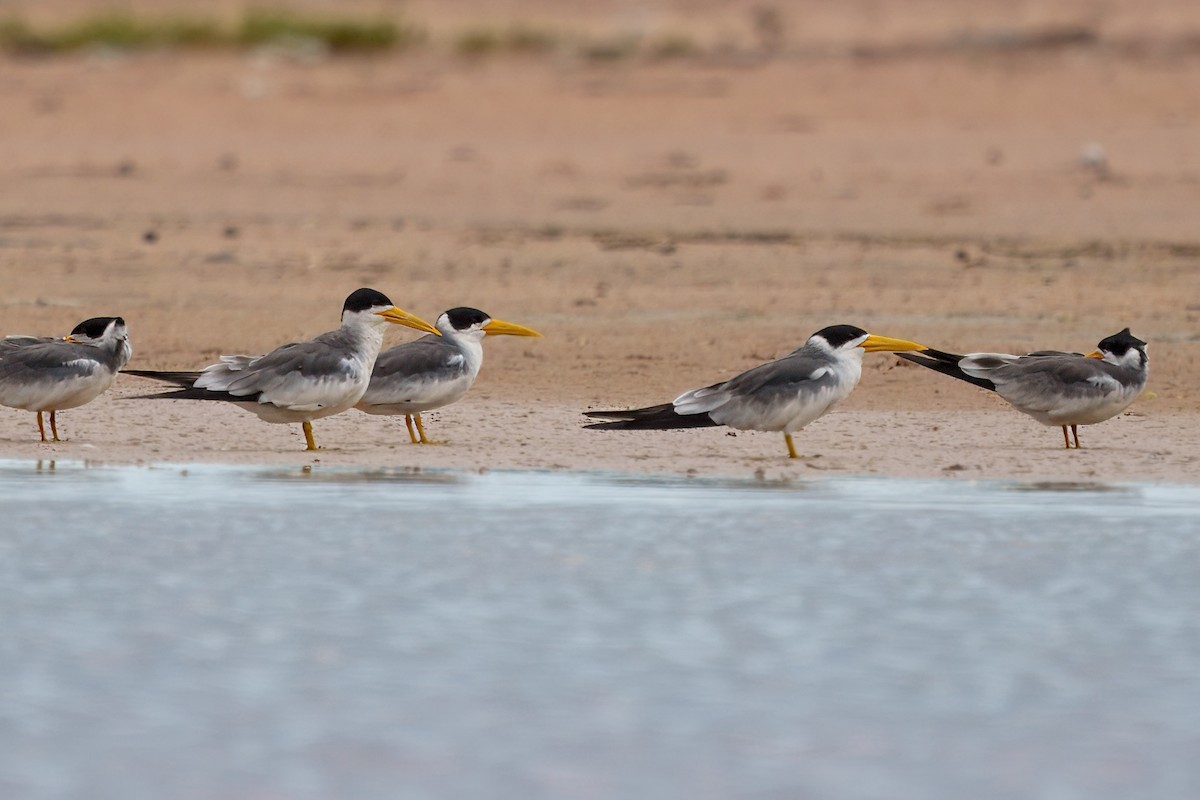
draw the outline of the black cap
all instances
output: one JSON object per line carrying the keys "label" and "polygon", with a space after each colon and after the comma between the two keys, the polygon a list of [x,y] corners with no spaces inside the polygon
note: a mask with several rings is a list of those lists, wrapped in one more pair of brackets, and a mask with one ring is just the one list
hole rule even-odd
{"label": "black cap", "polygon": [[478,309],[467,307],[456,307],[445,312],[445,315],[453,328],[457,331],[469,330],[472,326],[485,324],[491,316]]}
{"label": "black cap", "polygon": [[1117,356],[1122,356],[1132,348],[1142,352],[1147,343],[1133,336],[1128,327],[1119,332],[1100,341],[1097,346],[1099,350],[1112,353]]}
{"label": "black cap", "polygon": [[92,339],[98,339],[102,337],[110,324],[115,323],[121,326],[126,325],[122,317],[94,317],[86,320],[80,323],[71,331],[71,335],[82,335]]}
{"label": "black cap", "polygon": [[822,337],[834,349],[840,348],[850,342],[868,336],[868,332],[858,327],[851,325],[834,325],[822,329],[812,335]]}
{"label": "black cap", "polygon": [[368,288],[361,288],[348,295],[343,307],[343,313],[365,311],[377,307],[390,307],[394,305],[390,299],[379,291]]}

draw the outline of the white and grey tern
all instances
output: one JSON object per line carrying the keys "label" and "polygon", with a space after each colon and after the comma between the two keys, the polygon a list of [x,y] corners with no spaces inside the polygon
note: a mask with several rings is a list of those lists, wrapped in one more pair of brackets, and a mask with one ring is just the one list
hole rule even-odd
{"label": "white and grey tern", "polygon": [[364,287],[350,294],[343,305],[340,327],[307,341],[286,344],[263,356],[225,355],[201,372],[167,372],[128,370],[132,374],[178,384],[181,389],[148,397],[167,399],[212,400],[234,403],[270,423],[301,423],[308,450],[317,450],[311,422],[351,409],[361,398],[369,385],[370,377],[381,348],[387,322],[437,334],[437,329],[418,317],[396,307],[383,293]]}
{"label": "white and grey tern", "polygon": [[[0,405],[36,412],[41,441],[59,442],[56,412],[81,406],[97,398],[111,386],[120,370],[129,360],[132,353],[127,327],[122,317],[96,317],[81,322],[66,337],[56,338],[15,335],[0,340]],[[51,438],[47,439],[43,412],[49,412]]]}
{"label": "white and grey tern", "polygon": [[1147,343],[1135,337],[1126,329],[1099,341],[1096,350],[1086,355],[1059,351],[1037,351],[1022,355],[978,352],[961,355],[927,348],[921,355],[904,353],[900,357],[958,379],[995,392],[1017,409],[1045,425],[1061,427],[1066,448],[1070,449],[1069,427],[1076,449],[1080,448],[1078,426],[1103,422],[1124,411],[1144,390],[1148,376]]}
{"label": "white and grey tern", "polygon": [[915,342],[874,335],[853,325],[833,325],[812,334],[802,346],[783,358],[755,367],[728,380],[683,393],[671,403],[625,411],[589,411],[586,416],[614,421],[590,424],[588,428],[610,430],[653,430],[718,426],[727,426],[735,429],[783,432],[790,458],[798,458],[792,435],[828,412],[851,393],[860,380],[863,352],[925,350],[924,346]]}
{"label": "white and grey tern", "polygon": [[389,348],[381,353],[375,364],[368,389],[356,405],[359,410],[372,415],[404,415],[411,443],[438,444],[427,438],[420,412],[437,409],[456,402],[471,388],[483,363],[483,338],[490,335],[540,336],[538,332],[523,326],[492,318],[485,312],[469,307],[452,308],[440,315],[435,324],[441,336],[429,335]]}

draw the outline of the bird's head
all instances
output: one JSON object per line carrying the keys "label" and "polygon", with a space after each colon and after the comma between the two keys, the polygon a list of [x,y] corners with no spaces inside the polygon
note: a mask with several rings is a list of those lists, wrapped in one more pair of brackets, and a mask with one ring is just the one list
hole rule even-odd
{"label": "bird's head", "polygon": [[117,354],[121,366],[128,362],[132,354],[127,325],[122,317],[95,317],[79,323],[64,339],[69,342],[97,347]]}
{"label": "bird's head", "polygon": [[1144,369],[1148,364],[1148,357],[1146,353],[1147,342],[1141,340],[1133,336],[1128,327],[1120,332],[1105,338],[1098,343],[1096,350],[1087,357],[1101,359],[1115,365],[1137,369]]}
{"label": "bird's head", "polygon": [[438,318],[436,326],[445,337],[456,336],[469,338],[478,341],[487,335],[542,336],[537,331],[523,326],[492,318],[486,313],[478,309],[467,307],[457,307],[447,311]]}
{"label": "bird's head", "polygon": [[399,324],[418,330],[441,335],[436,328],[420,318],[395,306],[387,296],[373,289],[361,288],[350,294],[344,304],[342,314],[342,326],[381,326],[387,323]]}
{"label": "bird's head", "polygon": [[65,340],[70,342],[97,346],[103,343],[115,341],[123,342],[128,340],[128,333],[125,321],[120,317],[94,317],[77,324]]}
{"label": "bird's head", "polygon": [[877,352],[881,351],[894,352],[927,350],[926,346],[910,341],[874,335],[854,325],[834,325],[822,329],[811,336],[809,342],[832,352],[853,352],[857,347],[867,352]]}

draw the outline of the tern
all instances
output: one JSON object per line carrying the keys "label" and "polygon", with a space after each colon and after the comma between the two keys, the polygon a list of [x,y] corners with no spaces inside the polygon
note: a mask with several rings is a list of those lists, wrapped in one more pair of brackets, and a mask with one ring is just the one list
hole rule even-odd
{"label": "tern", "polygon": [[222,355],[219,363],[208,366],[201,372],[166,372],[131,370],[127,373],[162,380],[184,387],[176,391],[147,396],[152,398],[214,400],[235,403],[270,423],[301,423],[308,450],[317,450],[311,422],[352,408],[366,391],[388,322],[437,334],[437,329],[420,318],[396,307],[383,293],[365,287],[350,294],[343,305],[340,328],[303,342],[286,344],[262,356]]}
{"label": "tern", "polygon": [[1098,423],[1112,418],[1128,407],[1143,391],[1148,375],[1147,343],[1135,337],[1126,329],[1099,341],[1096,350],[1086,355],[1056,351],[1035,351],[1022,356],[999,353],[972,353],[961,355],[930,349],[920,355],[900,354],[905,359],[997,393],[1015,408],[1045,425],[1061,427],[1066,448],[1072,447],[1067,427],[1073,435],[1075,448],[1080,449],[1078,426]]}
{"label": "tern", "polygon": [[441,315],[434,324],[441,336],[428,335],[390,348],[381,353],[375,364],[368,389],[356,406],[360,411],[375,415],[403,415],[412,444],[437,444],[426,437],[421,412],[436,409],[456,402],[471,388],[482,366],[484,336],[493,335],[540,336],[538,332],[523,326],[492,318],[485,312],[469,307],[452,308]]}
{"label": "tern", "polygon": [[56,412],[81,406],[94,400],[111,386],[119,371],[130,359],[132,352],[126,324],[121,317],[96,317],[81,322],[64,339],[15,335],[0,340],[0,405],[36,412],[41,442],[48,442],[42,413],[48,411],[52,441],[59,442]]}
{"label": "tern", "polygon": [[813,333],[803,346],[784,357],[751,369],[726,381],[685,392],[671,403],[625,411],[585,411],[586,416],[615,421],[591,424],[588,428],[635,430],[687,428],[725,425],[734,429],[783,432],[790,459],[798,457],[792,435],[829,411],[852,392],[860,379],[863,353],[882,351],[918,351],[926,349],[923,345],[908,341],[873,335],[853,325],[834,325]]}

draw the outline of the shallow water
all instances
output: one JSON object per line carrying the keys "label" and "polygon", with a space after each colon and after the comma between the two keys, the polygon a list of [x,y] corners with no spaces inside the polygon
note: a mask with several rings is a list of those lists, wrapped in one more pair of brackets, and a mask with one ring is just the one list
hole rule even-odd
{"label": "shallow water", "polygon": [[219,468],[116,468],[0,462],[0,610],[0,797],[7,798],[1018,798],[1196,798],[1200,789],[1200,493],[1195,487],[1044,485],[867,479],[784,484],[592,475]]}

